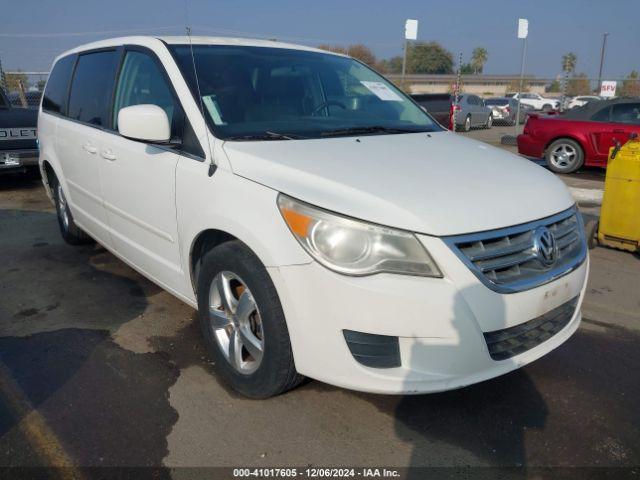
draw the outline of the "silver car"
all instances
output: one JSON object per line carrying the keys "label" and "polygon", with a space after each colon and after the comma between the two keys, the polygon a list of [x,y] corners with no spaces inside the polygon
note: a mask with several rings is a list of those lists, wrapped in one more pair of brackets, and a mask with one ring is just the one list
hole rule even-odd
{"label": "silver car", "polygon": [[[485,100],[485,105],[492,109],[493,122],[496,124],[505,125],[514,125],[517,113],[518,106],[518,102],[516,99],[507,97],[494,97]],[[522,124],[525,122],[529,112],[533,110],[532,106],[521,103],[520,108],[519,123]]]}
{"label": "silver car", "polygon": [[483,100],[479,96],[471,94],[463,94],[458,97],[458,103],[454,105],[456,130],[461,129],[466,132],[475,127],[490,128],[493,122],[492,109],[486,106]]}

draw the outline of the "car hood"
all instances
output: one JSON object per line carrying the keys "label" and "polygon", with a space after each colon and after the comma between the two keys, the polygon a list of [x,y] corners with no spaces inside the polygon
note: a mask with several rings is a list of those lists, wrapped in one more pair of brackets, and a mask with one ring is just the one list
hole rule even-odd
{"label": "car hood", "polygon": [[480,231],[514,225],[549,216],[572,206],[574,202],[564,183],[546,170],[530,161],[507,152],[450,132],[368,136],[305,140],[246,142],[225,142],[224,147],[234,173],[314,205],[357,218],[384,225],[426,234],[442,236]]}

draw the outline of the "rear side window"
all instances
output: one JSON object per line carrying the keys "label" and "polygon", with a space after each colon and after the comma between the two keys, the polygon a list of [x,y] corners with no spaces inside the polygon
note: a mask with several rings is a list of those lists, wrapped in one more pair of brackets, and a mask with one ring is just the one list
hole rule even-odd
{"label": "rear side window", "polygon": [[120,109],[130,106],[144,104],[152,104],[161,107],[166,113],[172,127],[172,137],[179,137],[181,126],[181,112],[163,73],[150,55],[135,51],[130,51],[126,53],[118,81],[113,112],[113,128],[117,131],[117,116]]}
{"label": "rear side window", "polygon": [[64,113],[68,90],[69,83],[75,58],[75,56],[68,56],[61,59],[55,64],[47,82],[43,97],[42,106],[44,111],[56,113]]}
{"label": "rear side window", "polygon": [[611,120],[612,122],[630,124],[636,125],[640,125],[640,103],[626,103],[624,104],[613,105],[612,109]]}
{"label": "rear side window", "polygon": [[98,126],[108,126],[110,105],[112,93],[118,61],[117,51],[103,51],[94,53],[84,54],[79,57],[72,83],[69,103],[68,116],[72,119]]}

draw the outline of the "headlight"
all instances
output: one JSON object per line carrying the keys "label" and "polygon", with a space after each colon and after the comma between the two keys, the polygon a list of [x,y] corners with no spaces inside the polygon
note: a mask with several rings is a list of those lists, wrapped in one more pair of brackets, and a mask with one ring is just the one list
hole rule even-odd
{"label": "headlight", "polygon": [[290,230],[306,251],[318,262],[330,269],[343,274],[363,276],[383,272],[434,277],[443,277],[441,272],[427,251],[414,235],[410,233],[356,220],[317,208],[281,194],[278,197],[278,205],[282,215]]}

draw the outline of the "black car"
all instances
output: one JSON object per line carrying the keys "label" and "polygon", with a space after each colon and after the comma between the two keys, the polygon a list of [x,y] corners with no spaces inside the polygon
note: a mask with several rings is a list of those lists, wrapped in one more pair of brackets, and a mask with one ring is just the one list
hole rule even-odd
{"label": "black car", "polygon": [[446,93],[440,94],[412,94],[411,96],[416,103],[417,103],[439,123],[446,128],[452,129],[452,120],[454,97],[453,95]]}
{"label": "black car", "polygon": [[25,108],[16,108],[12,106],[4,92],[0,88],[0,174],[10,172],[29,172],[35,175],[38,171],[38,158],[39,154],[36,133],[38,110]]}

